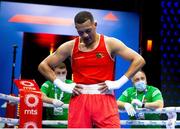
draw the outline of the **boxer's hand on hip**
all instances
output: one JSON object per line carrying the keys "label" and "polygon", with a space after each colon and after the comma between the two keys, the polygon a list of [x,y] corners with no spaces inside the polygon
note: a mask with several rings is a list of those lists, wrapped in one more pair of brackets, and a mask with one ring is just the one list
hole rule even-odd
{"label": "boxer's hand on hip", "polygon": [[63,91],[69,93],[73,93],[73,90],[76,85],[76,83],[72,83],[68,84],[64,82],[59,79],[56,78],[53,83],[55,85]]}
{"label": "boxer's hand on hip", "polygon": [[108,81],[110,80],[105,81],[105,83],[108,87],[109,90],[113,90],[118,89],[126,83],[129,79],[128,79],[124,74],[121,78],[115,81]]}
{"label": "boxer's hand on hip", "polygon": [[73,91],[73,95],[78,95],[82,94],[81,91],[83,88],[82,86],[81,88],[81,86],[77,84],[74,88]]}

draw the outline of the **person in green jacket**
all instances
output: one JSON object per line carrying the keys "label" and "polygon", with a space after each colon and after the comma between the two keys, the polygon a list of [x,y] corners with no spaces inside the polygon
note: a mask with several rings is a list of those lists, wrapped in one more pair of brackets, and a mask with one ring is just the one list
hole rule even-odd
{"label": "person in green jacket", "polygon": [[[52,103],[54,106],[54,108],[49,108],[51,107],[45,108],[45,109],[46,115],[45,113],[46,119],[47,120],[67,120],[68,116],[68,109],[63,108],[62,105],[65,104],[69,104],[70,99],[71,95],[70,93],[66,93],[62,91],[50,81],[45,81],[41,87],[41,90],[43,94],[43,101],[48,103]],[[67,72],[66,65],[63,63],[60,64],[54,68],[55,73],[57,77],[66,83],[72,83],[72,80],[67,80],[66,78]],[[42,127],[49,128],[67,128],[67,125],[47,125],[45,126]]]}
{"label": "person in green jacket", "polygon": [[[147,85],[147,81],[145,73],[142,71],[138,71],[132,78],[132,80],[133,86],[126,89],[118,99],[117,102],[119,108],[124,108],[132,120],[160,120],[160,115],[158,114],[152,114],[136,113],[135,109],[138,108],[145,108],[154,109],[163,108],[164,104],[162,95],[159,89],[153,86]],[[159,126],[151,126],[153,125],[147,126],[143,126],[137,125],[138,126],[133,125],[135,126],[131,126],[131,128],[162,128]]]}

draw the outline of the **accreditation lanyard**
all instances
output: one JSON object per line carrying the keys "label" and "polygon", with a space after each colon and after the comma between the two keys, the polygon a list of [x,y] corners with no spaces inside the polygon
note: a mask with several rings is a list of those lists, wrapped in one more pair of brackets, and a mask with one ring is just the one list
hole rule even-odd
{"label": "accreditation lanyard", "polygon": [[55,99],[62,100],[63,96],[64,96],[64,92],[62,90],[60,95],[58,99],[58,95],[57,91],[58,93],[57,89],[58,90],[56,86],[54,88]]}
{"label": "accreditation lanyard", "polygon": [[[145,97],[147,93],[147,88],[144,92],[144,94],[142,98],[142,100],[140,100],[143,104]],[[136,96],[135,94],[136,98],[137,99],[138,99],[137,95],[138,97],[138,93],[136,89]],[[136,108],[138,108],[137,105]]]}

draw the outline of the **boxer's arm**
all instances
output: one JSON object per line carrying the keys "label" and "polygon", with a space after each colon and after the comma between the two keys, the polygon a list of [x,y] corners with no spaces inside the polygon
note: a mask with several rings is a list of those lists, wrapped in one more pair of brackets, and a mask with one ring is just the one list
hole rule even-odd
{"label": "boxer's arm", "polygon": [[126,60],[130,61],[131,63],[131,64],[128,69],[124,75],[128,78],[130,78],[140,69],[145,65],[145,59],[144,61],[143,57],[133,50],[125,45],[124,43],[117,39],[113,38],[109,38],[109,43],[107,43],[112,45],[108,45],[110,52],[111,53],[115,53],[115,54],[120,56]]}
{"label": "boxer's arm", "polygon": [[110,80],[105,81],[106,85],[107,85],[109,90],[112,90],[120,88],[120,87],[126,83],[129,79],[130,78],[140,69],[144,66],[145,62],[145,61],[141,55],[140,55],[136,52],[130,48],[128,47],[123,43],[121,41],[114,38],[106,38],[105,42],[106,40],[107,49],[110,54],[114,54],[118,55],[127,60],[131,62],[131,64],[128,69],[122,77],[115,81],[108,81]]}
{"label": "boxer's arm", "polygon": [[58,64],[62,62],[68,57],[72,54],[71,53],[73,45],[73,41],[68,41],[70,42],[67,42],[61,45],[54,53],[50,55],[41,62],[38,67],[39,72],[47,79],[53,82],[56,78],[55,72],[53,71],[53,67],[57,66]]}

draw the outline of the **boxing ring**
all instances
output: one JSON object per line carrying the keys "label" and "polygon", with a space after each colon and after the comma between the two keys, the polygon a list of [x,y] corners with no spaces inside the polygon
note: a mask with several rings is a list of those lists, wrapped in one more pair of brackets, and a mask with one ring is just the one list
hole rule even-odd
{"label": "boxing ring", "polygon": [[[168,120],[121,120],[121,125],[156,125],[165,126],[169,121],[169,124],[173,124],[171,123],[174,122],[174,126],[179,126],[180,124],[180,120],[176,120],[177,118],[177,113],[180,113],[180,107],[165,107],[165,108],[153,110],[149,109],[137,109],[136,112],[138,113],[140,112],[145,113],[156,114],[165,113],[169,113],[173,112],[175,114],[172,116],[168,116]],[[67,121],[65,120],[43,120],[42,123],[42,125],[59,125],[59,124],[63,125],[67,125]],[[0,93],[0,99],[6,100],[17,104],[19,103],[20,99],[19,97],[12,96]],[[15,119],[11,118],[0,117],[0,123],[4,123],[14,125],[18,125],[19,123],[19,119]],[[52,104],[44,103],[43,102],[43,107],[55,107]],[[63,107],[64,108],[68,108],[68,104],[64,104]],[[123,110],[119,110],[120,113],[126,112]]]}

